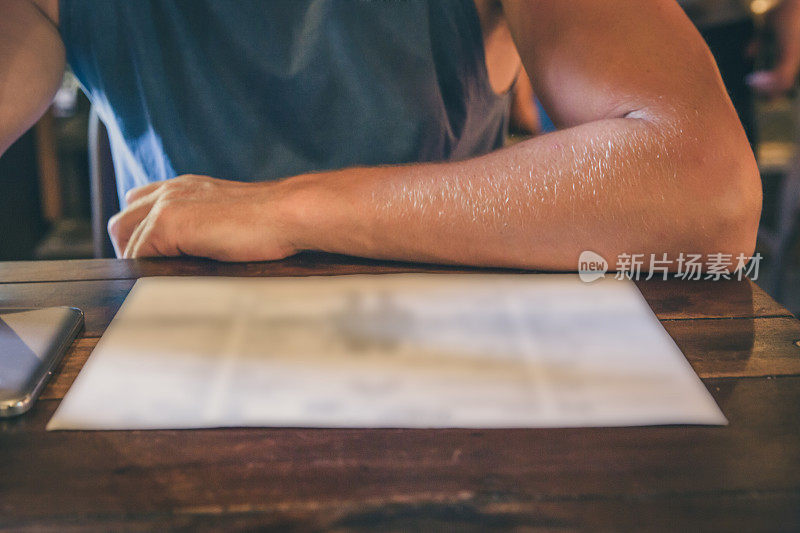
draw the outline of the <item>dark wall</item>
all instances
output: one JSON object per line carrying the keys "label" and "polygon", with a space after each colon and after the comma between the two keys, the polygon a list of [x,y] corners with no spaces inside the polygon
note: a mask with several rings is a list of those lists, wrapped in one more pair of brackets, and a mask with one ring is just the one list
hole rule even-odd
{"label": "dark wall", "polygon": [[36,164],[35,136],[32,130],[18,140],[0,159],[0,260],[19,260],[32,258],[35,245],[41,238],[46,228],[46,224],[41,214],[37,162]]}

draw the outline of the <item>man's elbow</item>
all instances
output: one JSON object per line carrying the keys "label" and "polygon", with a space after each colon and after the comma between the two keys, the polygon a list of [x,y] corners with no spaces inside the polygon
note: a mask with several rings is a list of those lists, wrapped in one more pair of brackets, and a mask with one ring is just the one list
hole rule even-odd
{"label": "man's elbow", "polygon": [[[762,204],[762,192],[760,176],[756,162],[749,145],[741,134],[732,142],[724,142],[712,148],[714,155],[709,158],[699,171],[706,193],[694,200],[698,220],[695,228],[688,228],[700,242],[696,243],[704,254],[730,254],[735,258],[741,256],[750,257],[754,254]],[[727,149],[719,149],[726,145]]]}

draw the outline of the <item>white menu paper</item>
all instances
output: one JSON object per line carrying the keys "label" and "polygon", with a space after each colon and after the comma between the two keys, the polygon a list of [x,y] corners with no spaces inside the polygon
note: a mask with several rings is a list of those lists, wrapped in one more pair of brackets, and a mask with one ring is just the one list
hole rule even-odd
{"label": "white menu paper", "polygon": [[606,278],[587,284],[574,275],[406,274],[292,278],[161,277],[139,279],[47,426],[48,430],[209,428],[238,426],[466,428],[620,426],[664,424],[727,424],[725,417],[632,282]]}

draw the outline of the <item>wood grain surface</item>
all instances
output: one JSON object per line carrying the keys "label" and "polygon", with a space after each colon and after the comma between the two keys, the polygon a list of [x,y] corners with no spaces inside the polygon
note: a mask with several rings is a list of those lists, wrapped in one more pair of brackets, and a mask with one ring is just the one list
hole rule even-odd
{"label": "wood grain surface", "polygon": [[294,276],[405,272],[475,272],[480,270],[377,262],[323,254],[306,254],[281,262],[236,265],[184,259],[133,261],[105,260],[0,263],[0,307],[70,305],[84,309],[87,324],[31,413],[0,422],[0,529],[50,531],[274,529],[281,531],[337,530],[450,531],[626,530],[797,531],[800,525],[800,322],[751,282],[655,280],[637,283],[645,298],[730,420],[728,427],[676,426],[623,428],[511,430],[229,429],[166,431],[45,432],[43,428],[138,276],[164,275]]}

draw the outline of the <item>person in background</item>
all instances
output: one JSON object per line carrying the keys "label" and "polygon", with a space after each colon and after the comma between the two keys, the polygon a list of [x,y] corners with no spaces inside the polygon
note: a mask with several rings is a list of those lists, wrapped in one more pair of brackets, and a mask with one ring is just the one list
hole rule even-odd
{"label": "person in background", "polygon": [[[800,0],[783,0],[771,11],[767,14],[766,22],[774,37],[776,46],[775,55],[771,68],[755,72],[748,76],[747,81],[755,92],[769,99],[774,99],[784,95],[795,87],[800,69]],[[796,154],[782,178],[775,208],[775,222],[773,231],[762,230],[762,235],[770,246],[774,272],[772,287],[772,296],[782,299],[786,284],[787,268],[792,249],[797,240],[800,227],[800,155]],[[800,119],[795,119],[800,125]]]}
{"label": "person in background", "polygon": [[[232,261],[276,260],[306,249],[386,259],[575,271],[580,252],[590,249],[612,260],[626,253],[676,257],[681,253],[752,255],[761,207],[761,186],[753,154],[706,45],[674,0],[530,0],[453,0],[390,2],[105,1],[100,4],[81,0],[0,0],[0,153],[39,118],[53,98],[67,59],[109,129],[123,211],[112,219],[108,227],[121,257],[192,255]],[[502,147],[509,104],[506,93],[523,66],[558,131]]]}
{"label": "person in background", "polygon": [[[751,52],[751,44],[756,36],[755,27],[747,0],[677,0],[698,29],[713,54],[730,97],[752,146],[756,145],[755,132],[755,120],[754,101],[752,92],[746,82],[747,76],[753,72],[754,58]],[[681,47],[680,41],[676,40],[670,46]]]}
{"label": "person in background", "polygon": [[747,77],[748,84],[757,92],[769,98],[773,98],[783,95],[795,86],[800,70],[800,0],[782,0],[776,7],[767,14],[766,20],[775,37],[777,48],[777,54],[773,65],[770,69],[757,71]]}

